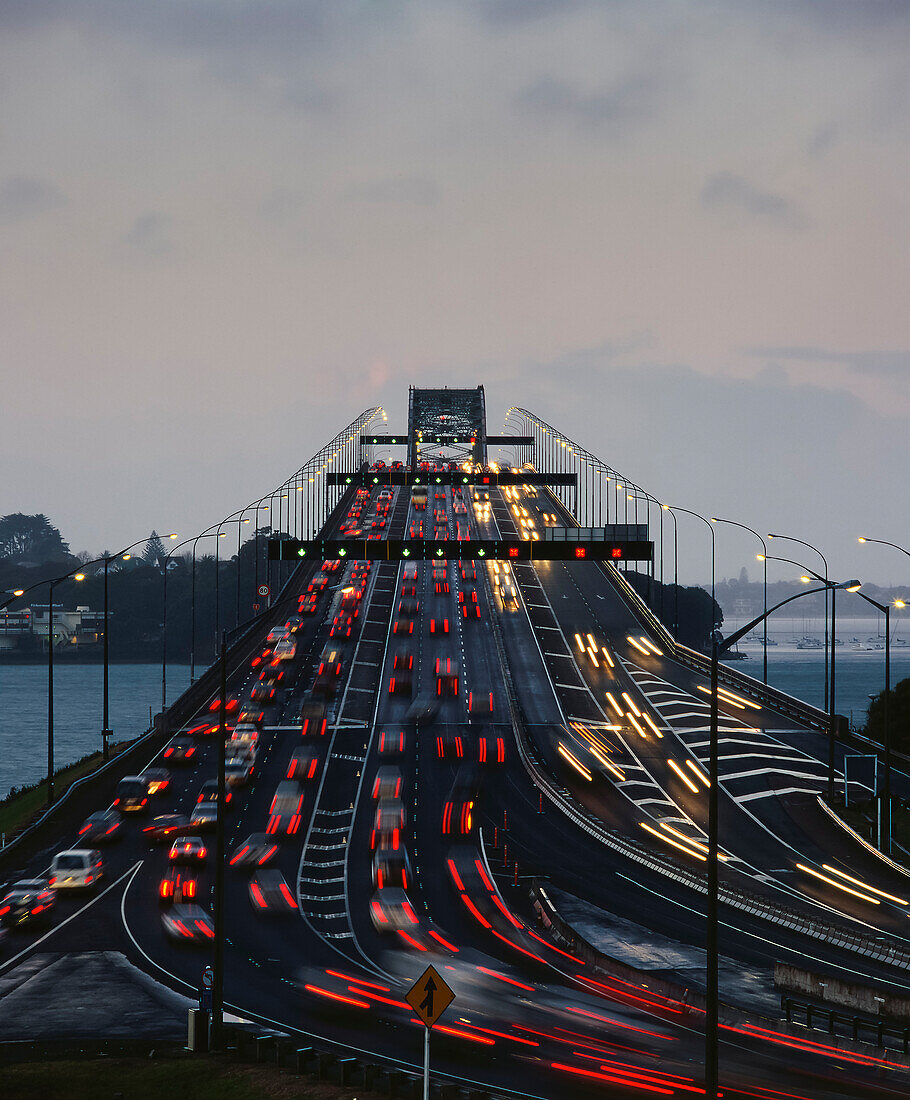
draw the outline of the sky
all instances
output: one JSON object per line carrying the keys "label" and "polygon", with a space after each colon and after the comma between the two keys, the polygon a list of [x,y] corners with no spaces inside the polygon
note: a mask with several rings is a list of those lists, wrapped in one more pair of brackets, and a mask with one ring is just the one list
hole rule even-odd
{"label": "sky", "polygon": [[[490,432],[497,432],[509,405],[526,406],[664,502],[809,540],[826,553],[833,574],[907,584],[910,560],[890,548],[857,545],[859,533],[910,547],[910,312],[907,308],[910,223],[910,2],[899,0],[197,0],[4,0],[0,5],[0,322],[2,367],[0,512],[46,512],[75,550],[116,549],[154,529],[190,536],[278,485],[365,407],[384,405],[392,428],[405,429],[408,385],[485,386]],[[730,528],[717,532],[717,577],[758,571],[756,539]],[[705,525],[680,518],[680,580],[704,583],[710,574]]]}

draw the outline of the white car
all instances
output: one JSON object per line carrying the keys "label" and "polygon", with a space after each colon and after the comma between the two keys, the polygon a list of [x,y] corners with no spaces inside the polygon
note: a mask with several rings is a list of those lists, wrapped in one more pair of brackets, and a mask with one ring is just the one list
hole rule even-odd
{"label": "white car", "polygon": [[101,853],[95,849],[73,849],[57,853],[52,861],[48,884],[55,889],[81,889],[89,886],[98,881],[103,875],[103,863]]}

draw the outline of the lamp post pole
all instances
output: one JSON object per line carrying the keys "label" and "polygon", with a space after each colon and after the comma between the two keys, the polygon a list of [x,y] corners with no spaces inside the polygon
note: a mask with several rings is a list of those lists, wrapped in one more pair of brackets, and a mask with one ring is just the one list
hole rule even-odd
{"label": "lamp post pole", "polygon": [[760,556],[763,564],[763,681],[767,686],[768,680],[768,620],[767,613],[768,609],[767,600],[767,547],[764,538],[756,531],[750,527],[737,521],[712,516],[712,523],[725,523],[745,530],[756,536],[761,543],[763,552]]}
{"label": "lamp post pole", "polygon": [[691,510],[677,506],[666,506],[671,513],[680,512],[691,515],[705,523],[711,534],[711,594],[712,602],[711,619],[712,617],[711,627],[712,633],[716,626],[715,615],[715,608],[716,604],[715,597],[715,528],[709,519]]}
{"label": "lamp post pole", "polygon": [[[832,713],[829,703],[829,688],[828,684],[829,670],[829,594],[826,588],[825,603],[825,624],[824,643],[825,665],[825,694],[824,709]],[[804,540],[789,536],[778,534],[770,534],[766,537],[793,542],[813,550],[821,559],[824,565],[824,578],[827,582],[829,574],[829,568],[826,557],[818,548]]]}
{"label": "lamp post pole", "polygon": [[[719,660],[728,650],[772,613],[794,600],[827,589],[815,588],[788,597],[724,639],[716,629],[712,634],[710,683],[711,690],[709,760],[709,789],[706,930],[706,1015],[704,1080],[706,1100],[717,1100],[719,1079],[719,993],[718,978],[719,956],[718,942],[719,846],[718,794],[719,778],[718,755],[719,731],[718,676]],[[851,580],[836,586],[855,591],[861,586],[859,580]]]}
{"label": "lamp post pole", "polygon": [[[162,567],[163,579],[162,606],[162,680],[161,711],[165,713],[167,704],[167,681],[166,677],[167,659],[167,582],[170,559],[175,552],[191,542],[195,542],[196,536],[185,540],[176,546],[165,556]],[[176,538],[176,535],[171,535],[170,538]]]}
{"label": "lamp post pole", "polygon": [[673,520],[674,573],[674,608],[673,631],[674,639],[678,642],[679,613],[678,615],[679,595],[678,558],[678,526],[675,512],[666,504],[661,505],[662,510],[670,513]]}

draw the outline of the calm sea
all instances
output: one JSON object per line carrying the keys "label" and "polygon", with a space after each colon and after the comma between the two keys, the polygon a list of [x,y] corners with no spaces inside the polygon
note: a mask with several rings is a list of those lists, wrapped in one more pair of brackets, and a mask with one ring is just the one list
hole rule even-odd
{"label": "calm sea", "polygon": [[[0,799],[13,787],[34,783],[46,775],[47,757],[47,665],[0,665]],[[55,734],[55,766],[59,768],[101,747],[103,666],[99,663],[74,665],[55,662],[54,674]],[[109,707],[114,740],[124,740],[145,732],[150,725],[150,711],[158,713],[161,701],[161,664],[115,664],[110,666]],[[179,696],[189,685],[189,665],[168,665],[168,703]]]}
{"label": "calm sea", "polygon": [[[0,666],[0,799],[13,787],[35,782],[46,774],[46,667],[42,665]],[[101,664],[55,666],[55,763],[59,767],[101,747],[102,669]],[[836,663],[836,706],[856,726],[863,726],[870,696],[884,687],[884,652],[879,619],[839,621]],[[808,619],[779,619],[769,636],[779,644],[769,647],[769,682],[791,695],[821,708],[824,703],[824,649],[796,649],[796,642],[803,638],[823,640],[824,621]],[[112,665],[110,671],[110,711],[115,738],[132,738],[148,729],[151,714],[161,709],[161,665]],[[910,644],[903,644],[908,625],[905,619],[892,637],[891,686],[910,675]],[[762,648],[758,641],[747,641],[740,647],[750,658],[736,663],[734,667],[760,680],[762,676]],[[168,670],[168,702],[172,702],[189,684],[189,666],[173,665]],[[730,634],[741,624],[730,618],[723,625],[724,634]]]}

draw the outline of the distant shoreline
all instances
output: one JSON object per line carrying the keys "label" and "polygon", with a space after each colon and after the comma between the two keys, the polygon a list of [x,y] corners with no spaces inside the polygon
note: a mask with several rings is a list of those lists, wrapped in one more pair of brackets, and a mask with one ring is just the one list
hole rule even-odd
{"label": "distant shoreline", "polygon": [[[0,652],[0,668],[7,666],[34,665],[47,666],[47,653],[36,654],[8,655]],[[103,655],[93,655],[81,654],[72,656],[61,654],[60,650],[55,650],[54,659],[55,666],[96,665],[103,665]],[[161,665],[160,653],[157,657],[153,655],[143,656],[116,657],[110,656],[109,665]],[[176,659],[168,659],[168,665],[189,665],[189,659]],[[201,661],[196,662],[200,668],[209,667]]]}

